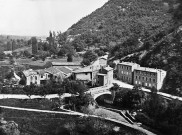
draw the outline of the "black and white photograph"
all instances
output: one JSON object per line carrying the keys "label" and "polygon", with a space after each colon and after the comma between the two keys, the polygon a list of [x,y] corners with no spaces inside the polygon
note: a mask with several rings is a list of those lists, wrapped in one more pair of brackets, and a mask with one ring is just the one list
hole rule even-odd
{"label": "black and white photograph", "polygon": [[0,135],[182,135],[182,0],[0,0],[0,108]]}

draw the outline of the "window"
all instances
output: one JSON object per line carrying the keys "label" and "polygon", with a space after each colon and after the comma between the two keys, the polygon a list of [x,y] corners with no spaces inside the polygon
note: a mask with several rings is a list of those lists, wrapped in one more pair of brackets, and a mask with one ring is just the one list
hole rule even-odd
{"label": "window", "polygon": [[137,81],[135,81],[135,84],[137,84]]}
{"label": "window", "polygon": [[151,78],[149,78],[150,83],[151,82]]}
{"label": "window", "polygon": [[144,77],[142,77],[142,80],[144,80]]}
{"label": "window", "polygon": [[123,70],[122,73],[123,75]]}
{"label": "window", "polygon": [[137,79],[138,79],[137,75],[136,78]]}
{"label": "window", "polygon": [[139,78],[140,79],[141,79],[140,75]]}
{"label": "window", "polygon": [[155,78],[154,80],[153,78],[153,82],[156,82]]}
{"label": "window", "polygon": [[43,78],[43,75],[41,75],[41,78]]}
{"label": "window", "polygon": [[31,80],[32,82],[33,78],[31,75]]}
{"label": "window", "polygon": [[37,80],[37,76],[35,76],[35,80]]}
{"label": "window", "polygon": [[148,78],[146,76],[146,81],[148,81]]}

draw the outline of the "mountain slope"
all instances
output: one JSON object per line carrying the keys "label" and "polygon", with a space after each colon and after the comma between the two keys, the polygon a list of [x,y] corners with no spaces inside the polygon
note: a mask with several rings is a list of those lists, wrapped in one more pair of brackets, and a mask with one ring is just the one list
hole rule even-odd
{"label": "mountain slope", "polygon": [[120,43],[122,43],[131,37],[139,37],[146,38],[154,34],[165,30],[170,27],[173,23],[171,18],[173,17],[168,12],[168,6],[164,4],[161,0],[160,1],[144,0],[110,0],[102,7],[98,9],[89,15],[83,18],[78,22],[70,27],[67,32],[71,35],[81,35],[77,37],[85,43],[85,46],[93,45],[98,46],[111,46]]}

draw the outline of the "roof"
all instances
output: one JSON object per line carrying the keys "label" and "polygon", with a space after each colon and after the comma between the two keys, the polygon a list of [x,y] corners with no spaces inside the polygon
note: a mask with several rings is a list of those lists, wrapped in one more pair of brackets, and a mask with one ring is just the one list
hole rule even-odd
{"label": "roof", "polygon": [[161,69],[157,69],[144,67],[139,67],[134,70],[137,70],[150,72],[156,72],[154,73],[159,72],[167,72]]}
{"label": "roof", "polygon": [[53,74],[57,74],[61,72],[59,69],[52,67],[48,68],[44,70],[49,73],[55,75]]}
{"label": "roof", "polygon": [[107,60],[108,59],[108,55],[104,55],[104,56],[99,57],[99,59],[106,59]]}
{"label": "roof", "polygon": [[40,70],[35,70],[38,74],[43,75],[46,71],[43,69],[38,69]]}
{"label": "roof", "polygon": [[24,70],[23,72],[26,77],[33,75],[37,75],[37,72],[31,69],[27,70]]}
{"label": "roof", "polygon": [[52,65],[55,66],[81,66],[80,62],[52,62]]}
{"label": "roof", "polygon": [[56,67],[56,68],[65,74],[68,74],[72,72],[72,71],[73,70],[68,67],[62,66],[64,67]]}
{"label": "roof", "polygon": [[136,65],[141,66],[139,64],[130,62],[124,62],[120,63],[117,64],[121,65],[132,66]]}
{"label": "roof", "polygon": [[113,70],[113,68],[112,68],[108,66],[108,67],[103,68],[108,71]]}
{"label": "roof", "polygon": [[95,66],[91,66],[93,65],[82,68],[77,69],[72,72],[77,73],[91,72],[95,71],[100,69],[100,66],[99,65]]}

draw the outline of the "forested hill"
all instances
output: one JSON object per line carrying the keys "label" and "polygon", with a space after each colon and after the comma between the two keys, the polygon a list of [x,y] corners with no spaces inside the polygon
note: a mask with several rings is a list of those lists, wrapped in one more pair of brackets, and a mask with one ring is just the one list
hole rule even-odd
{"label": "forested hill", "polygon": [[110,0],[100,8],[95,11],[89,15],[83,18],[78,22],[70,27],[67,31],[68,35],[80,35],[75,38],[80,42],[86,46],[94,45],[97,46],[108,46],[110,47],[116,44],[122,43],[128,39],[132,37],[137,37],[146,38],[152,35],[159,33],[160,31],[164,31],[169,28],[172,24],[172,15],[168,12],[170,7],[168,3],[165,3],[161,0]]}

